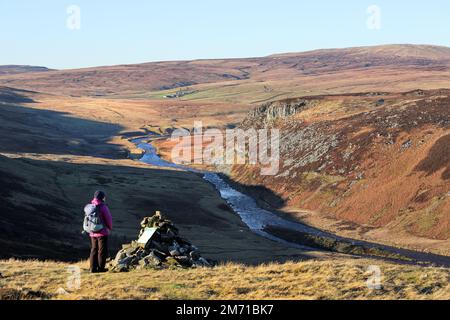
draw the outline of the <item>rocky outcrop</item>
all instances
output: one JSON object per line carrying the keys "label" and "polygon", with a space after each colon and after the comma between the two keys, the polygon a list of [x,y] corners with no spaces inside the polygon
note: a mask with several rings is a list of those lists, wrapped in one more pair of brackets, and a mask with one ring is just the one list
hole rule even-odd
{"label": "rocky outcrop", "polygon": [[274,102],[270,102],[262,105],[250,111],[248,115],[241,125],[243,127],[255,127],[255,125],[262,127],[270,125],[277,120],[285,120],[303,111],[312,106],[312,101],[304,99],[296,99],[294,100],[286,100]]}

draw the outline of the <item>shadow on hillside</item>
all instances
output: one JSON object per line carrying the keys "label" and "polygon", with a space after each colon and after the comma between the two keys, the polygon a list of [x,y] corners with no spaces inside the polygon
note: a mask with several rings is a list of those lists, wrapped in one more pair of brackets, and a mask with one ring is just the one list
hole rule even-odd
{"label": "shadow on hillside", "polygon": [[34,92],[29,91],[11,88],[5,87],[0,87],[0,102],[9,103],[34,103],[36,102],[32,99],[26,96],[26,94],[32,93]]}
{"label": "shadow on hillside", "polygon": [[426,158],[419,163],[415,169],[417,171],[424,171],[427,175],[431,175],[443,169],[445,169],[442,175],[442,179],[446,180],[450,179],[450,134],[439,138],[430,150]]}
{"label": "shadow on hillside", "polygon": [[450,257],[442,255],[415,251],[407,249],[397,248],[392,246],[374,243],[369,241],[353,239],[339,236],[331,232],[321,230],[298,221],[282,209],[283,205],[285,201],[268,188],[260,186],[248,186],[238,183],[226,176],[221,175],[225,180],[237,190],[255,199],[259,207],[263,208],[281,217],[287,222],[303,226],[304,231],[296,230],[293,225],[289,227],[269,224],[265,226],[264,231],[278,238],[286,241],[292,244],[296,244],[320,250],[367,257],[378,258],[385,260],[410,264],[416,264],[420,262],[441,266],[450,267]]}
{"label": "shadow on hillside", "polygon": [[42,110],[30,108],[22,105],[18,105],[7,103],[2,103],[0,98],[0,152],[9,153],[27,153],[93,156],[107,158],[123,158],[126,154],[119,146],[108,142],[111,138],[118,135],[123,128],[119,125],[90,120],[75,118],[66,113],[47,110]]}
{"label": "shadow on hillside", "polygon": [[[255,235],[244,227],[240,220],[230,208],[218,198],[216,190],[194,173],[179,171],[92,164],[76,164],[52,161],[11,159],[0,157],[0,199],[2,206],[0,213],[0,234],[1,258],[30,258],[75,261],[88,258],[89,242],[87,236],[81,235],[81,230],[84,205],[89,202],[94,191],[98,189],[106,190],[108,197],[108,202],[113,215],[114,231],[110,245],[112,257],[122,245],[136,239],[142,218],[153,214],[156,210],[160,210],[182,230],[181,236],[186,238],[199,247],[205,256],[220,261],[231,261],[249,264],[254,264],[264,262],[308,259],[308,253],[298,250],[298,253],[287,255],[279,251],[280,245]],[[14,199],[27,199],[21,201]]]}
{"label": "shadow on hillside", "polygon": [[220,173],[220,177],[224,180],[236,190],[249,196],[253,198],[258,204],[261,207],[268,210],[279,209],[283,208],[286,204],[286,200],[267,187],[262,185],[244,185],[232,179],[228,176]]}

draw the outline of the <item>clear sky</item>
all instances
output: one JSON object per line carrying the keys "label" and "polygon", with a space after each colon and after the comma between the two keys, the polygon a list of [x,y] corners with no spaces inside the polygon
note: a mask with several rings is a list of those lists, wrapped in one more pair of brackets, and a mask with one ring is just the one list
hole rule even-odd
{"label": "clear sky", "polygon": [[[413,1],[403,0],[317,0],[313,1],[291,0],[168,0],[161,1],[149,0],[0,0],[0,65],[9,64],[39,65],[57,69],[156,61],[210,58],[253,57],[277,53],[303,51],[314,49],[397,43],[432,44],[450,46],[450,2],[446,0]],[[381,11],[367,11],[371,5],[376,5]],[[72,4],[79,8],[79,18],[76,10],[67,10]]]}

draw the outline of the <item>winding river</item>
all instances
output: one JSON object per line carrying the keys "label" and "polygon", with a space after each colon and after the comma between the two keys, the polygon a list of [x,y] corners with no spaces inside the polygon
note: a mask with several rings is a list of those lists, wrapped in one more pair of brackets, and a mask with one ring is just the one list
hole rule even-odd
{"label": "winding river", "polygon": [[157,155],[156,149],[151,143],[143,142],[162,137],[156,135],[143,138],[131,140],[138,148],[144,151],[144,154],[139,161],[153,166],[169,168],[175,168],[199,174],[202,174],[204,180],[212,184],[217,190],[221,196],[248,227],[250,230],[259,235],[269,239],[286,245],[304,250],[317,250],[317,249],[290,242],[275,236],[264,231],[265,227],[271,226],[320,237],[330,238],[348,243],[354,245],[364,246],[368,248],[378,248],[393,253],[399,254],[417,261],[439,264],[443,266],[450,266],[450,257],[443,256],[387,246],[364,241],[345,238],[296,222],[287,220],[274,213],[259,207],[255,200],[249,196],[236,190],[223,179],[217,173],[199,170],[169,162],[162,159]]}
{"label": "winding river", "polygon": [[277,226],[303,232],[320,232],[317,230],[313,231],[313,229],[301,224],[288,221],[283,219],[271,212],[263,209],[258,206],[254,199],[234,189],[220,177],[217,173],[211,172],[207,172],[183,166],[166,161],[162,159],[157,155],[156,148],[149,143],[142,142],[147,138],[133,140],[137,147],[145,152],[140,161],[153,166],[169,168],[176,168],[191,172],[198,173],[203,175],[203,179],[214,185],[221,196],[248,227],[253,232],[270,239],[290,246],[305,250],[314,250],[311,248],[288,242],[272,235],[264,231],[264,227],[268,225]]}

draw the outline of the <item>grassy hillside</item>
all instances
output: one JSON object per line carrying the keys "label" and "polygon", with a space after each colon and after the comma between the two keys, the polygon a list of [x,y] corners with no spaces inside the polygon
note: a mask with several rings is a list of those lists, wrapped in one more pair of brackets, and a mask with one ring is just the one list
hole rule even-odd
{"label": "grassy hillside", "polygon": [[[0,298],[47,299],[243,299],[394,299],[439,299],[446,300],[450,299],[450,273],[447,269],[401,266],[364,260],[348,261],[317,261],[277,264],[265,264],[253,267],[237,264],[226,264],[210,269],[196,269],[190,270],[178,269],[133,271],[129,273],[95,274],[87,274],[87,263],[84,262],[69,266],[77,266],[81,269],[80,287],[69,289],[66,283],[75,283],[66,263],[7,260],[0,262],[0,272],[4,275],[0,280]],[[376,264],[381,270],[380,289],[370,289],[366,283],[373,275],[368,266]],[[61,293],[62,287],[67,293]]]}
{"label": "grassy hillside", "polygon": [[[88,255],[88,239],[80,235],[83,216],[82,208],[91,200],[94,190],[103,189],[108,193],[108,200],[114,219],[114,232],[111,243],[112,255],[124,243],[136,238],[140,220],[160,210],[177,225],[185,236],[193,241],[207,257],[222,261],[241,261],[249,263],[326,256],[326,254],[290,249],[255,235],[248,229],[219,196],[214,187],[205,182],[200,176],[192,173],[151,167],[127,158],[128,152],[134,145],[126,139],[145,134],[145,122],[155,123],[150,129],[163,130],[173,114],[190,114],[189,109],[173,107],[161,115],[162,106],[156,104],[96,101],[90,99],[62,98],[2,87],[0,99],[0,235],[0,257],[78,260]],[[213,114],[225,108],[208,105],[195,111],[206,123],[215,121]],[[221,117],[216,124],[228,121],[226,117]]]}
{"label": "grassy hillside", "polygon": [[[334,96],[322,96],[285,100],[263,106],[244,121],[243,127],[266,126],[280,129],[282,136],[280,144],[282,161],[278,175],[265,177],[258,174],[259,167],[235,165],[232,177],[238,182],[249,186],[264,185],[283,199],[282,203],[270,204],[306,222],[352,237],[363,238],[426,250],[435,250],[449,255],[450,242],[449,195],[450,186],[448,137],[450,127],[449,90],[425,91],[420,90],[401,94],[384,93]],[[298,108],[294,115],[285,117],[281,114],[289,108]],[[262,193],[261,201],[267,201]]]}
{"label": "grassy hillside", "polygon": [[70,70],[0,76],[0,84],[25,89],[68,95],[105,97],[109,96],[162,99],[164,95],[172,94],[181,88],[187,88],[194,93],[181,97],[183,101],[242,103],[255,103],[304,95],[388,90],[403,91],[417,89],[436,89],[450,86],[450,49],[445,47],[402,45],[325,50],[277,55],[259,58],[158,62],[133,65],[126,65]]}

